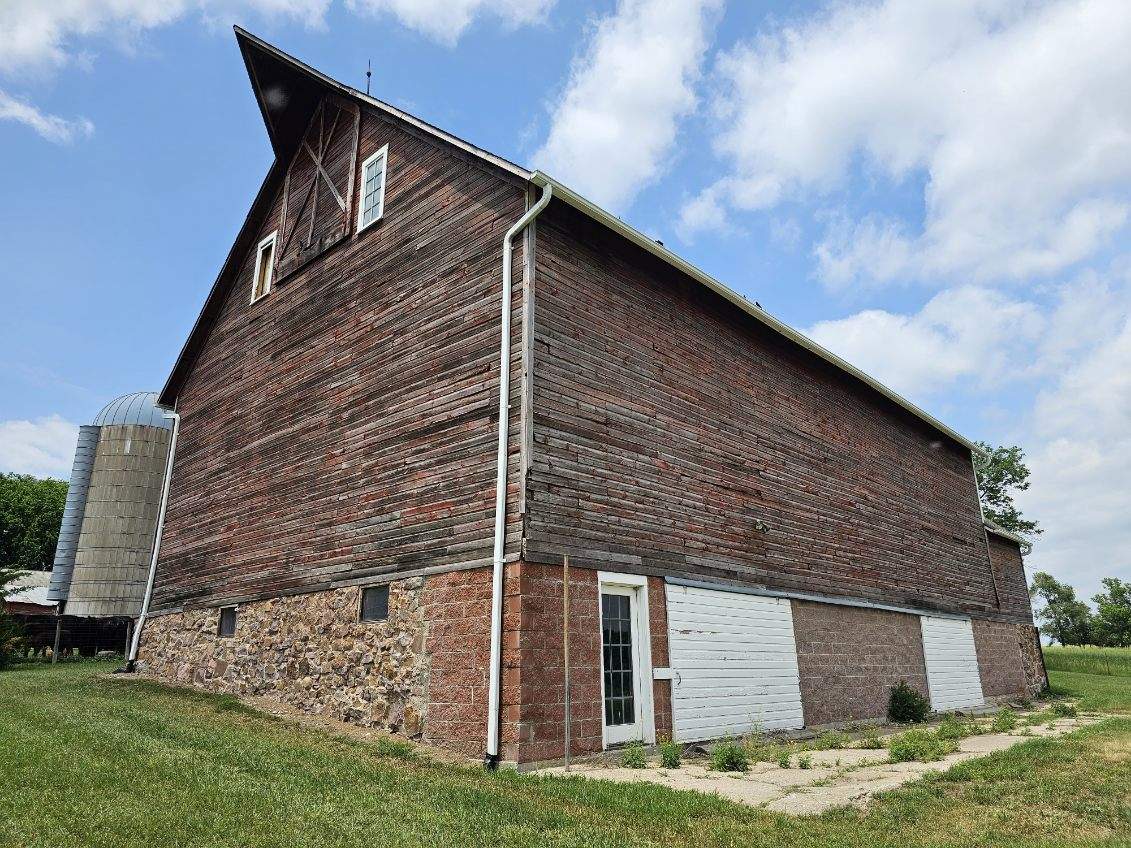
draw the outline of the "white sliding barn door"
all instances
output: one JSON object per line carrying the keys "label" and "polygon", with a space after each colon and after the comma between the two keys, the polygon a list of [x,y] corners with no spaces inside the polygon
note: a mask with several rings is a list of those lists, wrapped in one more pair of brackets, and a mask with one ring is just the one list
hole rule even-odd
{"label": "white sliding barn door", "polygon": [[984,702],[971,620],[962,619],[921,616],[921,622],[924,656],[932,710],[944,711],[982,706]]}
{"label": "white sliding barn door", "polygon": [[672,685],[673,735],[678,741],[692,741],[742,735],[757,727],[766,730],[798,728],[804,725],[791,606],[789,600],[669,584],[666,591]]}

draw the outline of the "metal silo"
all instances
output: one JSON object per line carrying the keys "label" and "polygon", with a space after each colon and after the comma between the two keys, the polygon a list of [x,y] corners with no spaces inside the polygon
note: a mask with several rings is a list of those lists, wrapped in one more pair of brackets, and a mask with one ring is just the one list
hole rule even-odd
{"label": "metal silo", "polygon": [[116,398],[95,417],[93,424],[81,428],[52,576],[49,599],[63,602],[62,615],[79,617],[138,617],[147,583],[173,423],[156,404],[156,393],[136,393]]}

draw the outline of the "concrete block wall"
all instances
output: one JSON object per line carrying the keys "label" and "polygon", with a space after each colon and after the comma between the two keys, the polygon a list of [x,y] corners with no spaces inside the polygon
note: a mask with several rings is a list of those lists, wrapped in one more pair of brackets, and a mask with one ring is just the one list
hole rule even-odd
{"label": "concrete block wall", "polygon": [[983,694],[987,699],[1022,696],[1026,693],[1025,679],[1018,632],[1019,625],[981,620],[973,620],[973,630]]}
{"label": "concrete block wall", "polygon": [[928,692],[919,616],[909,614],[796,600],[792,604],[805,725],[818,725],[886,716],[891,687],[903,680],[927,697]]}

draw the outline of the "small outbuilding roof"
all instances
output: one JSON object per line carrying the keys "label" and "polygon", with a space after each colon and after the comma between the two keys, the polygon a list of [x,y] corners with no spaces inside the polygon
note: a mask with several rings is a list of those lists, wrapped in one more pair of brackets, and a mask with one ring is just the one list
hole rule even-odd
{"label": "small outbuilding roof", "polygon": [[101,426],[110,425],[133,425],[150,426],[171,429],[172,421],[165,417],[165,410],[157,405],[158,395],[154,392],[137,392],[120,396],[106,405],[94,419],[93,424]]}
{"label": "small outbuilding roof", "polygon": [[4,588],[4,601],[25,604],[32,604],[47,607],[53,607],[56,603],[47,598],[51,575],[48,571],[31,571],[17,577]]}

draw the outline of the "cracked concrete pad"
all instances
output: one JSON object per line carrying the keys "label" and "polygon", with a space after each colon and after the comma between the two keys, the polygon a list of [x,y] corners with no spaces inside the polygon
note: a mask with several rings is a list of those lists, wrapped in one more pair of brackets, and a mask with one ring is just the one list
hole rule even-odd
{"label": "cracked concrete pad", "polygon": [[[888,760],[889,754],[886,749],[835,749],[824,751],[817,751],[810,754],[813,764],[820,766],[839,768],[855,766],[864,764],[884,762]],[[839,760],[839,766],[836,765]]]}
{"label": "cracked concrete pad", "polygon": [[783,788],[791,788],[811,785],[836,775],[838,770],[833,768],[819,768],[801,769],[797,768],[783,769],[774,765],[772,770],[757,775],[757,780],[764,783]]}
{"label": "cracked concrete pad", "polygon": [[[775,763],[755,762],[746,774],[710,772],[701,762],[688,762],[679,770],[665,770],[652,765],[644,769],[629,769],[592,763],[575,765],[571,773],[599,779],[654,783],[672,788],[715,794],[733,801],[793,815],[809,815],[848,805],[865,807],[876,793],[892,790],[932,772],[944,771],[957,764],[1004,750],[1032,738],[1057,736],[1098,721],[1103,717],[1060,718],[1046,726],[1034,726],[1029,735],[1021,735],[1020,729],[1006,733],[992,733],[960,740],[959,750],[936,762],[890,763],[888,750],[842,749],[807,752],[815,767],[808,769],[796,769],[796,754],[791,756],[792,768],[783,769]],[[542,773],[562,774],[562,767],[543,769]]]}

